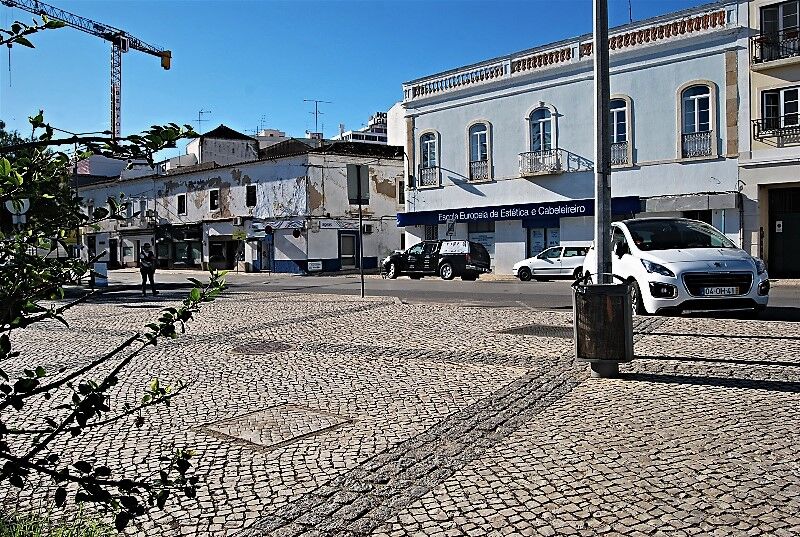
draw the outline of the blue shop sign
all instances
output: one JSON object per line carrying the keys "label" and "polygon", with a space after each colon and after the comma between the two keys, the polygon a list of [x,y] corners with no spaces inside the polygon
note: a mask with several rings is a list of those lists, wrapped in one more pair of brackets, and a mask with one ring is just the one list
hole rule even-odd
{"label": "blue shop sign", "polygon": [[[484,207],[403,213],[397,213],[397,223],[399,227],[422,225],[443,224],[449,222],[470,222],[508,220],[523,220],[523,227],[536,227],[543,221],[552,221],[565,217],[594,216],[594,198],[590,199]],[[641,212],[641,200],[638,196],[612,198],[612,213],[617,215],[624,214],[633,214]]]}

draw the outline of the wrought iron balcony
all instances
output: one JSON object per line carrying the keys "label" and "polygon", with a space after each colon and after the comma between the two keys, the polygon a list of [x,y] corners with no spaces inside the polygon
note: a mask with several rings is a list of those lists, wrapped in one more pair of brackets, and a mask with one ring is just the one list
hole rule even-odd
{"label": "wrought iron balcony", "polygon": [[753,132],[753,138],[759,140],[771,138],[796,137],[800,136],[800,114],[788,114],[788,115],[764,118],[752,120]]}
{"label": "wrought iron balcony", "polygon": [[778,32],[766,34],[762,34],[750,37],[752,63],[757,64],[800,56],[800,29],[796,28],[790,28]]}
{"label": "wrought iron balcony", "polygon": [[541,151],[524,152],[519,154],[519,168],[521,176],[559,174],[563,172],[563,158],[562,151],[558,148]]}
{"label": "wrought iron balcony", "polygon": [[489,164],[487,160],[482,160],[478,161],[474,161],[470,162],[470,177],[469,175],[471,181],[484,181],[489,179]]}
{"label": "wrought iron balcony", "polygon": [[432,187],[436,187],[440,185],[440,169],[438,166],[428,167],[424,167],[420,166],[419,169],[417,185],[418,188]]}
{"label": "wrought iron balcony", "polygon": [[710,156],[713,154],[712,148],[713,138],[713,131],[707,131],[703,132],[690,133],[682,135],[682,157],[687,158]]}
{"label": "wrought iron balcony", "polygon": [[628,142],[627,141],[623,142],[611,143],[611,166],[623,166],[629,164],[628,159]]}

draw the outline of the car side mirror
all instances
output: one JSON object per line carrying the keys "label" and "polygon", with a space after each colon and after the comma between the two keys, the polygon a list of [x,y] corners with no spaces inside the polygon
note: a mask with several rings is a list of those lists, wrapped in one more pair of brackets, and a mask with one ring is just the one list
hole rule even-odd
{"label": "car side mirror", "polygon": [[629,254],[630,252],[628,247],[627,244],[620,242],[615,247],[614,253],[618,258],[622,258],[625,254]]}

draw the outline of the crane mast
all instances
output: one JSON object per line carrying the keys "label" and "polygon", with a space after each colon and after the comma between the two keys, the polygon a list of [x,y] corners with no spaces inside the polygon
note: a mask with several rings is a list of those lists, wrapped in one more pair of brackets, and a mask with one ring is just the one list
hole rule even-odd
{"label": "crane mast", "polygon": [[167,70],[171,67],[171,51],[148,44],[136,37],[120,29],[83,17],[74,14],[37,0],[0,0],[4,5],[21,9],[37,15],[45,15],[51,19],[59,20],[71,27],[101,38],[111,43],[111,66],[110,89],[111,111],[111,127],[113,138],[121,137],[121,93],[122,71],[122,54],[132,49],[161,58],[161,67]]}

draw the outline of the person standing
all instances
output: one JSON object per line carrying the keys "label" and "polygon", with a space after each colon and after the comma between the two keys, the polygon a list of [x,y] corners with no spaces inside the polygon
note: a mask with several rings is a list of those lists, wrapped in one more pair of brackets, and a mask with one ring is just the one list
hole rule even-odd
{"label": "person standing", "polygon": [[146,296],[147,279],[149,279],[153,296],[159,294],[155,287],[154,278],[156,259],[149,243],[145,243],[140,254],[139,263],[140,270],[142,277],[142,296]]}

